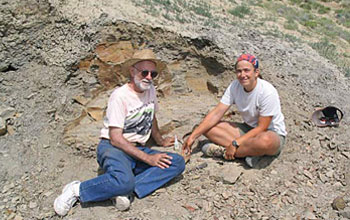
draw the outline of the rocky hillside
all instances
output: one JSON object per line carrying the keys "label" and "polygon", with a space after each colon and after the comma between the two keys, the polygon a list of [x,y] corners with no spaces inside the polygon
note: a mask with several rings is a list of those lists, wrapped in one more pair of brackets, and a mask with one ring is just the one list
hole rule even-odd
{"label": "rocky hillside", "polygon": [[[257,169],[248,169],[241,160],[230,162],[203,157],[198,148],[188,163],[184,174],[145,199],[135,201],[128,212],[119,213],[108,200],[102,203],[77,205],[65,219],[343,219],[350,218],[349,131],[350,89],[349,85],[350,67],[350,10],[348,1],[256,1],[242,2],[230,0],[222,1],[144,0],[95,1],[83,0],[40,0],[34,1],[0,0],[0,29],[1,39],[0,52],[0,219],[60,219],[52,209],[53,201],[65,184],[75,179],[84,180],[96,176],[95,150],[107,98],[113,88],[125,82],[126,78],[120,74],[120,63],[131,55],[136,48],[152,48],[160,58],[168,63],[167,69],[156,83],[160,104],[159,121],[164,134],[183,136],[216,104],[230,81],[234,79],[233,66],[235,58],[243,52],[253,53],[260,59],[264,79],[268,80],[278,89],[288,132],[287,144],[281,156],[274,160],[264,159]],[[317,108],[334,104],[346,114],[338,128],[317,128],[310,121],[311,113]],[[227,119],[240,120],[233,107]]]}

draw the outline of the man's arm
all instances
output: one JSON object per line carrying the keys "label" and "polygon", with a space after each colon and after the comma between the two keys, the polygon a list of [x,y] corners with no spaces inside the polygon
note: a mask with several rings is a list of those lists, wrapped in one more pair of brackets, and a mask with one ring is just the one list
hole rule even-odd
{"label": "man's arm", "polygon": [[158,145],[167,147],[168,146],[172,146],[174,143],[174,139],[173,137],[169,137],[163,138],[161,134],[159,129],[158,124],[156,117],[156,115],[155,114],[152,123],[152,133],[151,133],[153,138],[156,142]]}
{"label": "man's arm", "polygon": [[121,128],[115,127],[110,127],[109,130],[110,141],[113,146],[118,148],[122,150],[127,154],[152,166],[157,166],[163,169],[168,168],[171,163],[171,160],[173,158],[165,153],[160,153],[151,155],[144,152],[138,149],[135,145],[131,143],[123,137],[123,131]]}

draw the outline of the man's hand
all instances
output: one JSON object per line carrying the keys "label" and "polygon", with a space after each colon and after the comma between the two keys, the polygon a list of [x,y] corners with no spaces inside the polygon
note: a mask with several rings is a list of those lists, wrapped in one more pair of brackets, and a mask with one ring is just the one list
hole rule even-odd
{"label": "man's hand", "polygon": [[229,143],[231,144],[227,146],[226,149],[224,156],[225,159],[228,160],[233,160],[235,159],[236,147],[232,146],[232,143]]}
{"label": "man's hand", "polygon": [[154,154],[148,155],[147,163],[152,166],[156,166],[162,169],[168,168],[171,164],[172,157],[165,153],[156,153],[158,154]]}
{"label": "man's hand", "polygon": [[192,153],[192,146],[195,140],[190,136],[184,141],[184,142],[182,146],[182,154],[184,155],[188,155]]}
{"label": "man's hand", "polygon": [[160,145],[165,147],[169,147],[174,145],[175,138],[173,137],[165,137],[167,138],[163,138],[161,142],[160,144],[159,142]]}

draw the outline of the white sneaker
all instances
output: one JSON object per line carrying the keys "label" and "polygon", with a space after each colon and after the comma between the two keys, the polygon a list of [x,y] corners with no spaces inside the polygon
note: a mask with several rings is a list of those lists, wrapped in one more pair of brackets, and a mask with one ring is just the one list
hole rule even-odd
{"label": "white sneaker", "polygon": [[132,197],[130,196],[117,196],[115,199],[115,207],[120,211],[124,211],[128,209],[129,209],[129,208],[131,204]]}
{"label": "white sneaker", "polygon": [[80,181],[73,181],[65,186],[62,191],[62,194],[55,199],[54,204],[54,209],[57,214],[61,216],[65,216],[76,202],[77,202],[79,196],[76,189],[75,191],[75,189],[79,187],[80,183]]}

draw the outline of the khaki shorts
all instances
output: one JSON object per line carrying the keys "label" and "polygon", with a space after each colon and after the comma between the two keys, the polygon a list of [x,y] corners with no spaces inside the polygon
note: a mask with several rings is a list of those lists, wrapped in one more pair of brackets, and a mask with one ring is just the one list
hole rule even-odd
{"label": "khaki shorts", "polygon": [[[254,128],[245,123],[235,123],[239,129],[240,134],[241,136],[245,134],[252,129]],[[283,150],[285,143],[285,136],[281,135],[280,135],[276,133],[278,136],[280,140],[280,144],[279,149],[277,153],[274,155],[279,155],[282,150]]]}

